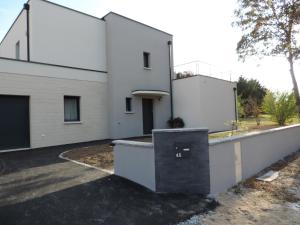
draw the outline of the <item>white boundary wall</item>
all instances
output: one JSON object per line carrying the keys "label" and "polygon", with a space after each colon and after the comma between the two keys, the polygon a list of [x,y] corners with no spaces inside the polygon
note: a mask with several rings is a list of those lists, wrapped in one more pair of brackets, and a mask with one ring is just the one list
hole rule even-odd
{"label": "white boundary wall", "polygon": [[148,188],[154,192],[156,188],[155,175],[155,168],[154,147],[152,143],[148,143],[131,141],[125,141],[119,140],[112,142],[115,144],[114,151],[114,166],[115,174],[122,177],[126,178],[142,185]]}
{"label": "white boundary wall", "polygon": [[241,136],[213,140],[209,142],[210,167],[211,194],[216,194],[225,191],[239,182],[248,178],[286,156],[300,149],[300,125],[294,125],[290,126],[254,133],[251,133]]}

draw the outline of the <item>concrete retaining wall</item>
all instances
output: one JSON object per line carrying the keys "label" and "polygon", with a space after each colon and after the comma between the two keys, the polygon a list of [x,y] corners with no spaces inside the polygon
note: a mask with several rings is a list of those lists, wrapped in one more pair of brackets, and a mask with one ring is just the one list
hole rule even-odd
{"label": "concrete retaining wall", "polygon": [[300,149],[300,125],[294,125],[285,127],[239,136],[210,141],[209,144],[210,169],[211,193],[214,194],[225,191],[239,182],[248,178],[286,156]]}

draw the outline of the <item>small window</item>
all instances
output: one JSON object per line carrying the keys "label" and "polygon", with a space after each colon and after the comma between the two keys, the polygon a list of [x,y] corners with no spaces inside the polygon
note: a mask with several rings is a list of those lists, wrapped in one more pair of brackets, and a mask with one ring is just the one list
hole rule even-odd
{"label": "small window", "polygon": [[16,44],[15,48],[16,54],[16,59],[19,60],[20,60],[20,42],[19,40]]}
{"label": "small window", "polygon": [[132,98],[127,97],[126,100],[126,112],[132,112]]}
{"label": "small window", "polygon": [[64,99],[64,121],[67,122],[71,122],[80,121],[80,97],[70,96],[65,96]]}
{"label": "small window", "polygon": [[144,68],[150,68],[150,53],[146,52],[143,53]]}

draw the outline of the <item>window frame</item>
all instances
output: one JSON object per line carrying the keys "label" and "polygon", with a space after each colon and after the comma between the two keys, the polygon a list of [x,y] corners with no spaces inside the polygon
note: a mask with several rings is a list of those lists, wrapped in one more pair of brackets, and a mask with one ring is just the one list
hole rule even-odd
{"label": "window frame", "polygon": [[151,53],[149,52],[144,51],[143,54],[143,63],[144,69],[151,69]]}
{"label": "window frame", "polygon": [[[80,96],[76,96],[64,95],[64,122],[67,123],[76,123],[81,122],[81,111],[80,113],[81,98]],[[66,109],[66,104],[65,106],[66,100],[67,99],[75,99],[76,101],[76,108],[77,116],[76,120],[67,120],[65,115]]]}

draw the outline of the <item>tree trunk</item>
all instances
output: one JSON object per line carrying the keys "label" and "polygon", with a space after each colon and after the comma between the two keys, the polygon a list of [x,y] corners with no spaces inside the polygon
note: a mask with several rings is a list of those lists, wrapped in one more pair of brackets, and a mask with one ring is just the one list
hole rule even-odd
{"label": "tree trunk", "polygon": [[294,64],[293,59],[294,58],[290,57],[288,59],[290,67],[290,73],[292,80],[293,84],[293,88],[296,101],[296,105],[298,114],[299,119],[300,117],[300,99],[298,86],[297,81],[295,77],[294,68]]}

